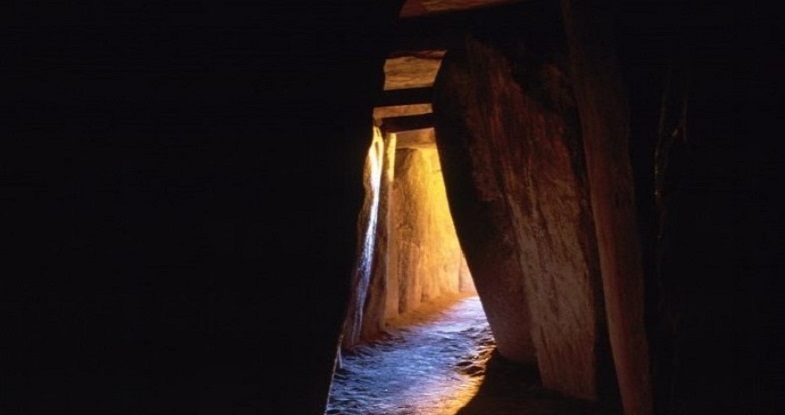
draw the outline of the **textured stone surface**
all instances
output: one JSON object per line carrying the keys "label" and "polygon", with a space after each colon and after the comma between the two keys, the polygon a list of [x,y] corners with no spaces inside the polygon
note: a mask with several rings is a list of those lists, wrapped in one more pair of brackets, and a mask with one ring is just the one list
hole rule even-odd
{"label": "textured stone surface", "polygon": [[595,219],[610,337],[618,383],[624,409],[627,415],[648,415],[653,413],[648,345],[644,322],[644,281],[641,245],[635,201],[635,192],[629,153],[629,121],[619,64],[614,51],[611,14],[578,6],[567,0],[563,4],[566,30],[569,40],[573,79],[580,112],[592,206]]}
{"label": "textured stone surface", "polygon": [[435,132],[433,128],[408,131],[397,133],[398,139],[397,144],[398,148],[427,149],[436,149]]}
{"label": "textured stone surface", "polygon": [[[394,172],[396,134],[387,134],[382,137],[381,132],[378,128],[374,128],[374,135],[378,134],[379,145],[375,150],[372,146],[367,157],[371,157],[371,151],[376,150],[380,156],[381,168],[379,180],[378,201],[376,208],[376,223],[374,233],[370,237],[374,238],[371,249],[364,241],[364,234],[371,216],[371,189],[368,184],[370,180],[367,158],[364,180],[366,184],[365,191],[365,202],[358,216],[357,224],[359,245],[357,254],[358,262],[364,258],[370,262],[367,268],[363,270],[359,263],[355,265],[355,273],[352,283],[352,293],[347,312],[342,339],[342,347],[351,348],[359,344],[377,338],[384,330],[386,295],[390,283],[387,277],[387,264],[390,241],[389,234],[389,222],[390,194]],[[367,272],[367,285],[361,285],[358,280],[360,271]],[[370,249],[370,252],[359,252],[364,249]],[[358,291],[365,288],[363,293]]]}
{"label": "textured stone surface", "polygon": [[378,124],[382,118],[389,117],[394,117],[408,115],[412,115],[430,113],[432,112],[432,108],[430,104],[414,104],[412,105],[402,105],[379,107],[374,108],[373,115]]}
{"label": "textured stone surface", "polygon": [[[377,338],[385,329],[385,322],[397,318],[401,313],[416,310],[421,304],[447,295],[465,292],[475,292],[473,282],[458,242],[448,205],[437,152],[434,146],[399,148],[396,144],[399,137],[395,134],[386,134],[383,140],[382,165],[377,216],[369,274],[368,290],[363,293],[360,275],[363,253],[359,251],[352,295],[345,324],[342,346],[348,349]],[[358,240],[364,239],[372,209],[370,186],[366,186],[366,199],[358,218]],[[433,138],[432,131],[424,136]]]}
{"label": "textured stone surface", "polygon": [[413,52],[388,58],[385,63],[384,68],[385,78],[384,89],[388,90],[431,86],[435,78],[444,55],[444,51],[428,51],[424,52]]}
{"label": "textured stone surface", "polygon": [[[509,268],[517,261],[518,271],[511,275],[483,269],[489,265],[480,261],[472,267],[479,293],[483,295],[484,278],[509,278],[492,284],[496,287],[514,287],[508,290],[492,289],[493,298],[484,299],[488,312],[499,303],[512,302],[523,308],[527,302],[531,315],[531,334],[543,383],[548,387],[580,398],[599,399],[599,375],[606,355],[601,286],[591,209],[589,204],[577,118],[563,62],[558,59],[565,46],[557,42],[537,46],[521,41],[498,45],[489,40],[468,39],[464,48],[451,51],[446,57],[436,85],[437,142],[449,163],[444,170],[470,168],[469,172],[446,173],[461,237],[471,267],[475,250],[487,250],[467,223],[471,217],[482,217],[496,226],[494,239],[506,242],[495,249],[502,251],[512,250]],[[492,326],[500,338],[516,324],[497,324],[506,320],[520,321],[523,316],[508,311]],[[477,198],[466,212],[468,203],[457,203],[467,196]],[[514,289],[522,284],[526,295]],[[495,298],[515,295],[501,302]]]}
{"label": "textured stone surface", "polygon": [[384,239],[384,234],[378,236],[378,213],[380,209],[381,183],[383,174],[378,163],[383,162],[385,148],[381,130],[374,126],[372,140],[365,160],[362,178],[364,189],[364,200],[357,219],[357,250],[355,264],[352,271],[351,292],[343,331],[342,342],[344,347],[352,347],[360,342],[363,326],[373,326],[373,322],[364,318],[365,306],[369,299],[369,295],[373,268],[379,261],[376,257],[376,244],[379,239]]}
{"label": "textured stone surface", "polygon": [[388,278],[398,280],[397,304],[390,299],[388,303],[388,316],[416,309],[422,302],[437,298],[442,295],[459,291],[462,255],[448,207],[437,151],[433,149],[397,149],[396,154],[395,179],[392,191],[390,225],[391,245],[388,254]]}
{"label": "textured stone surface", "polygon": [[505,357],[520,363],[536,363],[536,357],[531,338],[530,314],[524,289],[524,276],[518,258],[519,254],[514,236],[510,231],[514,226],[505,204],[503,192],[496,179],[496,165],[492,156],[495,151],[488,140],[478,139],[468,130],[461,113],[451,105],[461,103],[458,90],[466,80],[459,78],[462,74],[458,68],[447,67],[437,87],[436,103],[440,108],[436,121],[439,132],[438,143],[447,189],[455,223],[476,288],[480,295],[500,353]]}

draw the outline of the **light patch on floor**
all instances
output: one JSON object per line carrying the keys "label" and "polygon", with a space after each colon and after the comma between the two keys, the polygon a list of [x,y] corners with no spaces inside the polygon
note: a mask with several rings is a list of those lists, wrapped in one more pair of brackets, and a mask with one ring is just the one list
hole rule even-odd
{"label": "light patch on floor", "polygon": [[359,415],[453,415],[474,396],[482,381],[485,364],[495,345],[478,296],[460,296],[447,299],[397,319],[385,338],[375,343],[362,346],[342,356],[342,367],[336,371],[326,414]]}

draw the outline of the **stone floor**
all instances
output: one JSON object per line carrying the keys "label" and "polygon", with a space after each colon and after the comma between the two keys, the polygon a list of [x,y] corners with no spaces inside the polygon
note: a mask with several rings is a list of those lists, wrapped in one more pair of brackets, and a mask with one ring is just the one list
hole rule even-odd
{"label": "stone floor", "polygon": [[343,354],[340,367],[336,372],[326,414],[357,415],[577,415],[618,415],[621,411],[601,407],[584,401],[567,398],[542,389],[535,368],[512,364],[498,355],[478,297],[474,296],[448,298],[397,320],[384,338]]}

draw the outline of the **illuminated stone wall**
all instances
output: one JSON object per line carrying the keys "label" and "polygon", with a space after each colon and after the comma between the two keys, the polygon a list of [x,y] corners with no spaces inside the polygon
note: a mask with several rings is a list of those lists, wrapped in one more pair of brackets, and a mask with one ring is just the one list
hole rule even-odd
{"label": "illuminated stone wall", "polygon": [[[380,129],[374,126],[372,141],[367,154],[363,174],[363,183],[365,190],[364,202],[358,218],[358,236],[357,257],[352,276],[352,293],[344,326],[343,339],[343,345],[350,347],[359,342],[363,326],[371,327],[375,326],[372,321],[365,322],[365,306],[369,294],[372,276],[374,269],[379,269],[379,265],[384,264],[385,256],[376,254],[383,251],[385,246],[376,246],[385,241],[386,232],[379,227],[380,215],[386,215],[386,200],[384,210],[381,206],[382,182],[386,178],[385,169],[385,143]],[[387,217],[382,217],[380,222],[385,222]]]}
{"label": "illuminated stone wall", "polygon": [[[373,145],[366,161],[366,168],[376,162],[380,163],[379,189],[369,184],[375,180],[370,176],[371,168],[365,170],[366,201],[358,217],[358,257],[352,284],[352,299],[349,305],[342,344],[345,349],[375,338],[384,331],[386,321],[418,308],[423,303],[446,295],[464,292],[475,293],[475,287],[458,241],[447,201],[438,153],[433,142],[433,130],[419,130],[398,135],[386,134],[383,139],[383,152],[376,152],[382,147]],[[379,143],[382,139],[377,128],[375,140]],[[375,225],[370,226],[370,220],[376,220]]]}
{"label": "illuminated stone wall", "polygon": [[461,287],[462,255],[447,202],[438,154],[435,148],[406,148],[397,150],[395,171],[390,210],[390,226],[391,242],[388,253],[388,280],[394,281],[398,292],[390,292],[386,315],[390,317],[415,309],[424,301],[435,299],[445,294],[460,292]]}

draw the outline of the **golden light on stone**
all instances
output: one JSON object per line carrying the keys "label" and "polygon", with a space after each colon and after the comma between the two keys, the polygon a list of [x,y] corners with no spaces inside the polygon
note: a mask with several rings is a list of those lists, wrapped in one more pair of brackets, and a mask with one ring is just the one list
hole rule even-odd
{"label": "golden light on stone", "polygon": [[[381,326],[391,330],[414,326],[417,317],[430,308],[443,309],[458,297],[465,298],[477,294],[459,243],[449,207],[440,161],[432,128],[401,133],[385,133],[375,126],[365,162],[363,179],[366,195],[359,218],[360,241],[359,254],[353,279],[353,292],[342,340],[343,350],[350,351],[368,347]],[[427,408],[429,415],[452,415],[475,395],[481,379],[457,371],[449,354],[424,352],[432,342],[424,331],[416,337],[418,355],[405,357],[394,350],[374,366],[349,352],[340,364],[368,374],[368,379],[340,378],[337,395],[361,400],[363,406],[386,414],[386,405]],[[464,321],[461,329],[449,322],[446,331],[430,335],[444,341],[446,336],[456,342],[461,342],[459,334],[468,330]],[[361,386],[390,396],[391,400],[368,398],[356,390]],[[408,379],[413,373],[420,373],[415,383]],[[487,322],[481,310],[482,322]]]}

